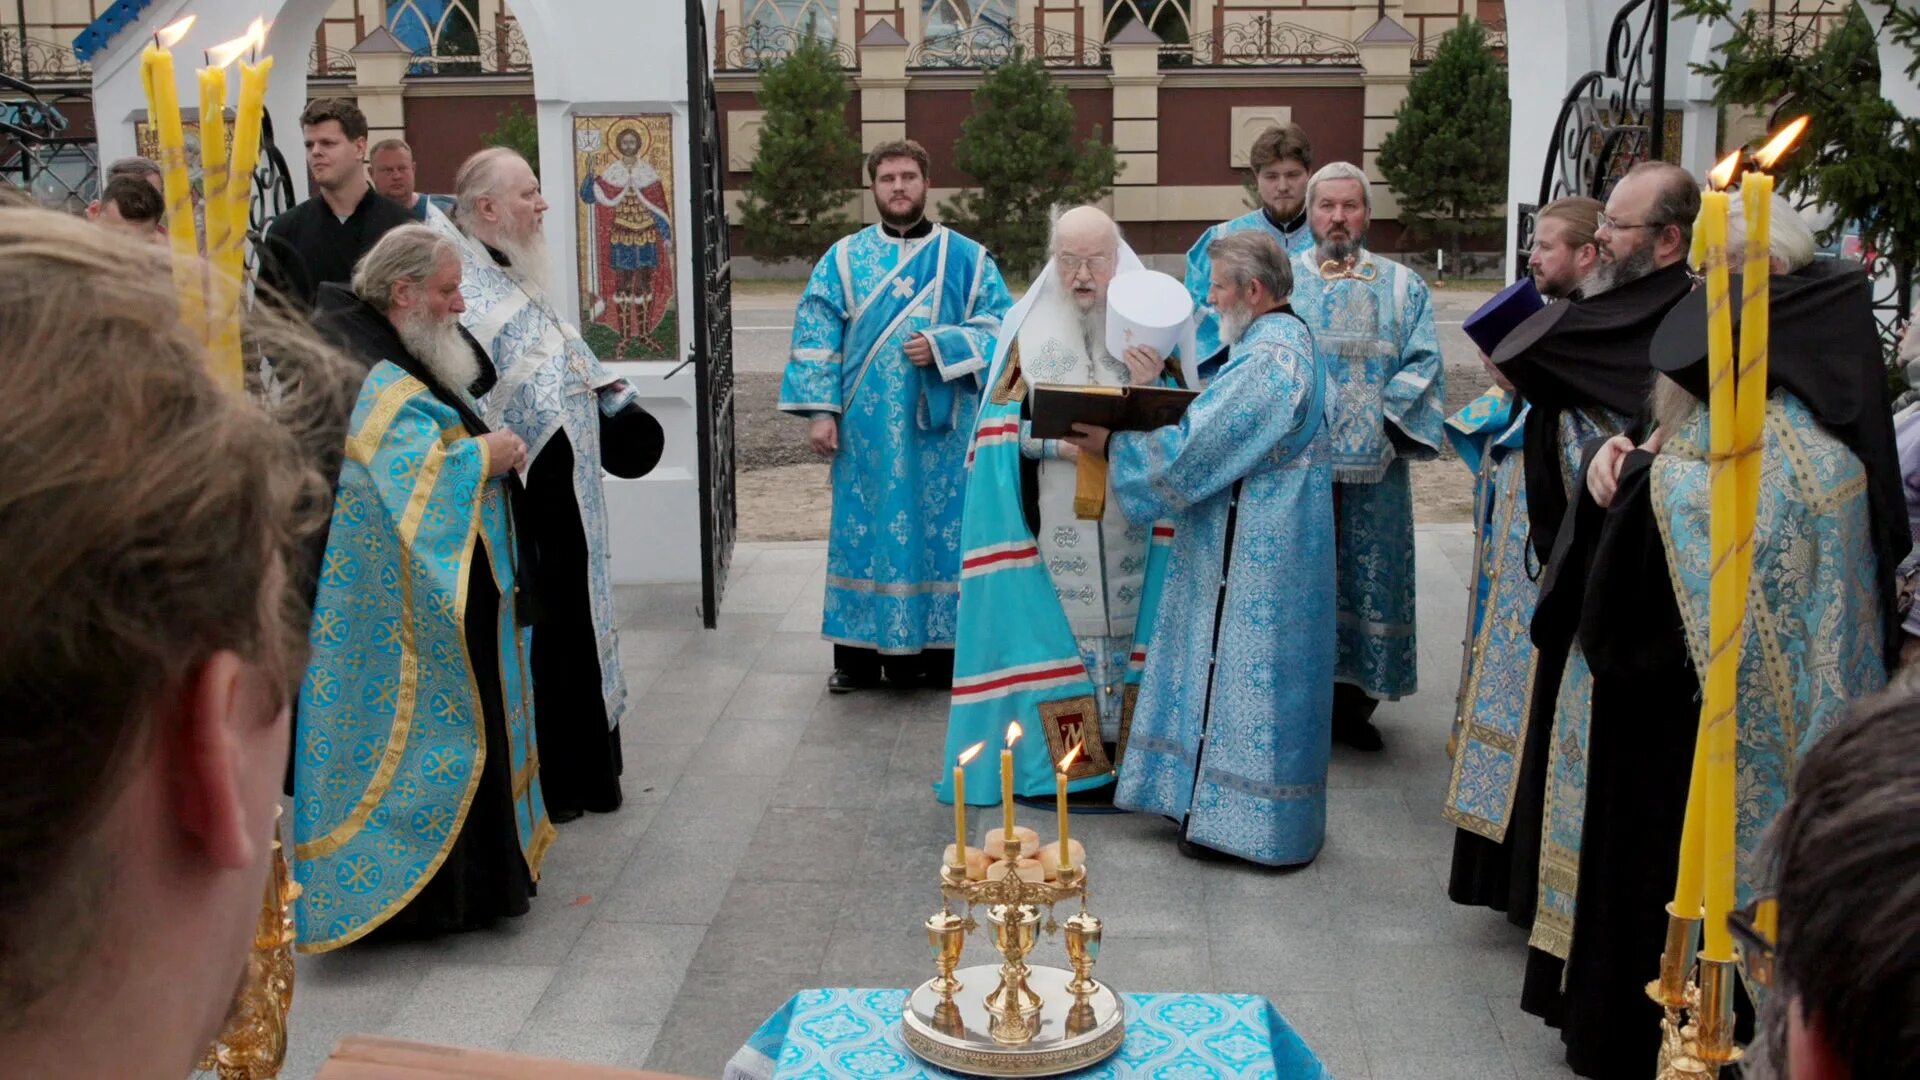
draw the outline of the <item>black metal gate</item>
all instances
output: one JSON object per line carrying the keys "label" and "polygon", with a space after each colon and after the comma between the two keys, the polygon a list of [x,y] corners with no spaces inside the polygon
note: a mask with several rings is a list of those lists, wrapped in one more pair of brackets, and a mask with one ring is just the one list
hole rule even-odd
{"label": "black metal gate", "polygon": [[1615,15],[1609,32],[1605,68],[1583,74],[1566,94],[1553,131],[1537,203],[1518,205],[1514,275],[1525,274],[1539,208],[1557,199],[1580,194],[1604,201],[1617,181],[1634,163],[1666,157],[1667,119],[1665,89],[1669,0],[1630,0]]}
{"label": "black metal gate", "polygon": [[101,189],[96,138],[73,134],[61,104],[86,103],[89,95],[42,89],[19,78],[0,73],[0,126],[0,181],[29,192],[44,206],[72,213],[81,213]]}
{"label": "black metal gate", "polygon": [[694,184],[691,238],[693,257],[693,295],[692,348],[695,374],[703,568],[702,617],[708,629],[715,626],[736,536],[734,395],[729,234],[723,198],[725,165],[720,142],[709,43],[703,0],[686,0],[688,54],[690,178]]}

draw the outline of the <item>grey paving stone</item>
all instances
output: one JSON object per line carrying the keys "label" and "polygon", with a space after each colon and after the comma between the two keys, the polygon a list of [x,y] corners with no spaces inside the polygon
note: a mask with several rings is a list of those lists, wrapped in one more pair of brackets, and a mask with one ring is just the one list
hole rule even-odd
{"label": "grey paving stone", "polygon": [[1488,1003],[1504,1043],[1509,1063],[1517,1075],[1525,1080],[1536,1077],[1545,1078],[1570,1077],[1574,1075],[1565,1063],[1565,1047],[1560,1038],[1559,1031],[1521,1010],[1518,996],[1490,996]]}
{"label": "grey paving stone", "polygon": [[790,761],[772,796],[773,805],[785,808],[864,809],[877,807],[884,792],[887,780],[886,763],[891,753],[891,747],[875,750],[863,748],[809,745],[804,739]]}
{"label": "grey paving stone", "polygon": [[742,977],[755,978],[768,974],[817,975],[849,885],[845,882],[762,882],[736,881],[728,890],[691,964],[692,970],[740,973]]}
{"label": "grey paving stone", "polygon": [[515,1052],[553,1059],[600,1064],[637,1069],[643,1066],[663,1025],[658,1024],[640,1024],[546,1021],[536,1018],[529,1021],[510,1047]]}
{"label": "grey paving stone", "polygon": [[1364,1038],[1351,995],[1343,991],[1312,992],[1306,991],[1285,991],[1267,995],[1286,1022],[1296,1032],[1337,1080],[1367,1080],[1371,1075],[1364,1046]]}
{"label": "grey paving stone", "polygon": [[[1121,993],[1186,992],[1192,987],[1211,984],[1211,949],[1204,933],[1166,937],[1149,936],[1128,931],[1132,923],[1116,918],[1109,923],[1114,929],[1103,931],[1102,950],[1093,969],[1094,977]],[[1057,938],[1041,946],[1039,963],[1062,968],[1070,967],[1063,943]]]}
{"label": "grey paving stone", "polygon": [[800,574],[812,576],[823,571],[826,563],[825,545],[807,545],[798,547],[763,550],[754,566],[754,573]]}
{"label": "grey paving stone", "polygon": [[[586,928],[519,1033],[524,1040],[543,1027],[590,1027],[601,1025],[635,1028],[664,1023],[705,930],[691,926],[596,922]],[[645,1050],[622,1059],[635,1064],[645,1059]]]}
{"label": "grey paving stone", "polygon": [[784,808],[776,804],[762,817],[737,879],[746,882],[840,882],[848,879],[844,853],[862,851],[866,843],[869,816],[863,810]]}
{"label": "grey paving stone", "polygon": [[783,573],[764,572],[758,568],[729,582],[722,608],[723,614],[761,614],[784,615],[795,603],[811,580],[809,572]]}
{"label": "grey paving stone", "polygon": [[397,1038],[488,1049],[507,1049],[541,998],[557,969],[553,966],[473,964],[445,964],[431,966],[403,1005],[384,1027],[382,1033]]}
{"label": "grey paving stone", "polygon": [[814,976],[769,974],[761,978],[742,978],[738,973],[690,971],[648,1058],[645,1068],[692,1077],[717,1077],[747,1038],[797,991],[815,986]]}
{"label": "grey paving stone", "polygon": [[698,663],[682,663],[663,672],[649,690],[649,698],[662,694],[691,694],[709,698],[718,698],[723,704],[745,678],[751,664],[751,657],[732,657],[725,660],[713,659]]}
{"label": "grey paving stone", "polygon": [[660,668],[666,666],[685,646],[703,632],[696,629],[656,629],[644,624],[623,627],[619,632],[619,655],[623,670],[631,681],[635,668]]}
{"label": "grey paving stone", "polygon": [[657,684],[631,703],[621,723],[623,746],[636,742],[673,742],[698,744],[704,741],[709,730],[725,707],[729,693],[702,692],[694,689],[664,691]]}
{"label": "grey paving stone", "polygon": [[1502,1037],[1483,996],[1402,993],[1389,995],[1356,994],[1356,1013],[1366,1037],[1365,1047],[1370,1070],[1375,1080],[1429,1080],[1434,1077],[1449,1080],[1516,1080]]}
{"label": "grey paving stone", "polygon": [[782,631],[773,633],[755,661],[754,670],[759,672],[816,674],[824,686],[824,678],[833,668],[833,645],[820,637],[817,625],[811,633]]}
{"label": "grey paving stone", "polygon": [[799,741],[802,729],[802,720],[742,720],[722,719],[713,726],[706,740],[688,762],[685,772],[686,777],[758,777],[770,782],[784,773]]}
{"label": "grey paving stone", "polygon": [[722,615],[715,629],[703,629],[692,635],[673,658],[674,665],[678,666],[693,662],[714,662],[730,665],[751,665],[761,650],[773,635],[780,620],[781,615],[735,612],[729,607]]}
{"label": "grey paving stone", "polygon": [[[622,812],[636,805],[652,805],[665,801],[704,739],[643,740],[622,730],[623,773],[621,783],[623,797]],[[680,734],[692,734],[689,729]],[[710,733],[710,725],[704,729]]]}
{"label": "grey paving stone", "polygon": [[[811,674],[771,673],[753,669],[747,674],[733,694],[722,714],[724,720],[760,720],[805,721],[826,693],[823,677]],[[796,735],[802,725],[795,723]]]}
{"label": "grey paving stone", "polygon": [[643,842],[602,901],[598,921],[661,923],[705,926],[712,920],[743,853],[650,844]]}

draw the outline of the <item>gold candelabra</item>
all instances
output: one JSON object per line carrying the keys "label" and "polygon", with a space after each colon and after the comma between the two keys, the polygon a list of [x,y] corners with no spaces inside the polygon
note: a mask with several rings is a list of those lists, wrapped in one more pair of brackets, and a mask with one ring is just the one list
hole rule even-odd
{"label": "gold candelabra", "polygon": [[270,873],[248,964],[247,977],[224,1031],[199,1063],[200,1070],[216,1070],[220,1080],[269,1080],[280,1073],[287,1049],[287,1020],[291,1004],[294,978],[293,951],[295,932],[290,906],[302,889],[292,878],[276,824]]}
{"label": "gold candelabra", "polygon": [[1657,1080],[1694,1080],[1719,1076],[1722,1066],[1739,1061],[1743,1051],[1734,1043],[1733,1006],[1735,961],[1708,959],[1696,956],[1696,937],[1702,920],[1680,916],[1669,903],[1667,936],[1662,954],[1659,978],[1647,985],[1647,995],[1663,1009],[1662,1033],[1657,1066]]}
{"label": "gold candelabra", "polygon": [[[924,923],[937,975],[910,995],[902,1020],[903,1040],[914,1053],[944,1068],[986,1076],[1045,1076],[1084,1068],[1116,1052],[1124,1038],[1123,1014],[1116,994],[1090,974],[1099,954],[1103,924],[1088,908],[1087,870],[1084,863],[1059,867],[1049,880],[1034,861],[1017,858],[1025,849],[1003,850],[1009,857],[993,863],[986,878],[970,877],[967,866],[944,862],[940,871],[941,909]],[[966,937],[981,926],[972,911],[984,906],[988,936],[1001,962],[960,969]],[[1029,963],[1040,938],[1062,934],[1071,971]],[[1056,904],[1078,900],[1080,910],[1062,922],[1053,915]]]}

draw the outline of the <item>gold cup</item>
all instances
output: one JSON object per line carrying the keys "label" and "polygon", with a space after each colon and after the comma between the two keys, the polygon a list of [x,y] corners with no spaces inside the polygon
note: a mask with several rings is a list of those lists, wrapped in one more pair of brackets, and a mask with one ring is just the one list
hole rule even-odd
{"label": "gold cup", "polygon": [[999,904],[989,909],[988,917],[996,946],[1004,958],[999,983],[984,1001],[993,1019],[988,1034],[1001,1045],[1021,1045],[1033,1039],[1042,1003],[1038,995],[1028,985],[1029,968],[1025,962],[1036,940],[1041,914],[1038,908],[1030,904],[1011,905]]}
{"label": "gold cup", "polygon": [[927,918],[926,925],[931,953],[939,976],[932,982],[932,990],[944,997],[949,997],[960,989],[961,984],[953,976],[963,950],[965,931],[965,919],[951,912],[944,910]]}
{"label": "gold cup", "polygon": [[1076,977],[1067,984],[1068,991],[1078,996],[1090,995],[1099,987],[1090,977],[1090,972],[1099,955],[1103,925],[1099,918],[1086,911],[1082,911],[1066,920],[1064,924],[1066,949]]}

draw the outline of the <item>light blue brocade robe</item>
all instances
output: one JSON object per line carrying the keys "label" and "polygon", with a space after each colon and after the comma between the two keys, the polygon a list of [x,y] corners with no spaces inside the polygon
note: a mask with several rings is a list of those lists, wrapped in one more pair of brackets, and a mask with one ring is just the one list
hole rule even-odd
{"label": "light blue brocade robe", "polygon": [[[979,244],[941,225],[919,240],[900,240],[873,225],[835,243],[815,267],[796,312],[791,354],[781,386],[780,410],[812,417],[837,415],[840,446],[831,463],[833,496],[822,635],[831,641],[899,655],[954,646],[966,456],[979,401],[979,380],[1011,299],[992,257]],[[922,369],[907,362],[902,346],[912,334],[924,334],[935,352],[935,363]]]}
{"label": "light blue brocade robe", "polygon": [[1207,254],[1208,245],[1219,237],[1242,231],[1261,231],[1275,239],[1289,258],[1304,255],[1314,247],[1311,229],[1304,226],[1289,233],[1273,225],[1262,208],[1208,228],[1187,252],[1185,284],[1195,303],[1197,365],[1210,359],[1224,347],[1220,339],[1218,312],[1207,302],[1211,281],[1211,257]]}
{"label": "light blue brocade robe", "polygon": [[1276,313],[1255,321],[1179,424],[1144,433],[1116,433],[1109,444],[1110,483],[1131,520],[1173,519],[1174,545],[1127,753],[1121,766],[1116,805],[1188,820],[1188,837],[1196,843],[1267,865],[1304,864],[1323,846],[1334,649],[1335,595],[1331,476],[1324,375],[1305,328],[1293,317]]}
{"label": "light blue brocade robe", "polygon": [[1329,379],[1332,468],[1336,484],[1338,573],[1338,650],[1335,679],[1358,687],[1374,698],[1394,700],[1417,690],[1414,547],[1409,461],[1435,458],[1443,437],[1444,372],[1426,284],[1405,266],[1363,250],[1351,271],[1324,278],[1315,253],[1295,257],[1292,305],[1308,325]]}
{"label": "light blue brocade robe", "polygon": [[553,833],[540,790],[534,738],[532,688],[525,668],[527,636],[513,621],[514,567],[504,486],[489,476],[486,446],[468,435],[458,415],[416,379],[384,360],[371,369],[353,413],[310,630],[311,659],[303,682],[294,776],[294,876],[304,889],[294,905],[300,951],[322,952],[357,941],[399,911],[426,885],[451,850],[480,783],[486,743],[484,716],[463,634],[471,575],[491,574],[499,595],[496,637],[519,845],[534,881]]}

